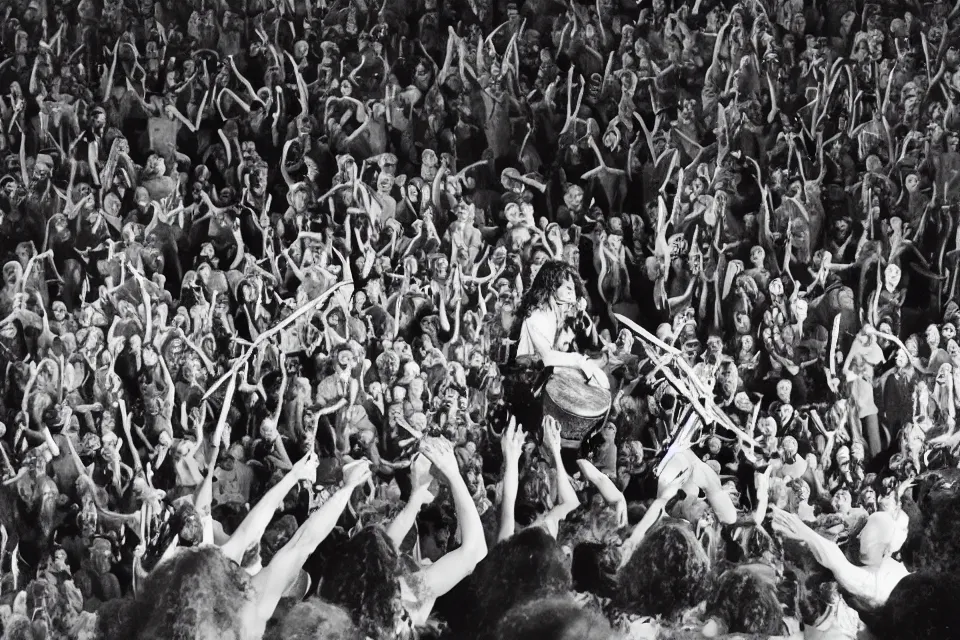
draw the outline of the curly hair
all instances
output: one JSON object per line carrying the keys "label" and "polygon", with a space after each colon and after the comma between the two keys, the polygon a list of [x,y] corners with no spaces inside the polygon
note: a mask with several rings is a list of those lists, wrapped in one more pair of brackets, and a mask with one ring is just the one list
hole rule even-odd
{"label": "curly hair", "polygon": [[911,518],[911,531],[902,549],[903,562],[911,570],[923,569],[955,574],[960,568],[960,532],[956,526],[960,513],[960,493],[957,489],[960,473],[955,470],[939,470],[935,473],[923,474],[918,485],[918,498],[917,503],[920,513]]}
{"label": "curly hair", "polygon": [[311,598],[294,606],[279,623],[265,634],[264,640],[363,640],[363,636],[354,623],[350,614],[341,607],[325,602],[317,598]]}
{"label": "curly hair", "polygon": [[598,616],[582,608],[571,599],[560,597],[535,600],[513,608],[502,618],[493,637],[497,640],[612,640],[617,637],[607,622]]}
{"label": "curly hair", "polygon": [[448,619],[451,630],[460,638],[491,639],[497,624],[509,608],[543,597],[569,594],[572,584],[571,575],[562,549],[548,533],[538,526],[524,530],[497,544],[477,566],[469,579],[465,589],[461,590],[458,611]]}
{"label": "curly hair", "polygon": [[710,584],[710,564],[706,553],[688,525],[672,522],[664,522],[649,532],[618,575],[620,605],[628,612],[640,615],[661,616],[669,620],[678,618],[686,608],[695,606],[708,596]]}
{"label": "curly hair", "polygon": [[377,640],[385,640],[394,636],[399,614],[401,563],[397,552],[383,529],[378,526],[366,526],[343,544],[328,560],[318,594],[322,598],[345,609],[363,633]]}
{"label": "curly hair", "polygon": [[724,572],[716,582],[712,596],[707,601],[706,614],[722,620],[730,633],[751,633],[775,635],[782,631],[783,615],[778,598],[776,585],[758,575],[749,569],[741,567]]}
{"label": "curly hair", "polygon": [[103,640],[118,640],[122,638],[136,638],[140,640],[252,640],[262,635],[262,629],[251,629],[244,619],[243,610],[255,601],[255,592],[247,573],[215,547],[180,548],[170,559],[154,568],[137,596],[109,602],[99,613],[97,637]]}
{"label": "curly hair", "polygon": [[955,636],[960,626],[960,610],[955,606],[960,594],[960,579],[956,574],[921,571],[904,577],[892,591],[886,603],[876,612],[860,615],[868,628],[875,633],[881,628],[884,640],[936,640]]}
{"label": "curly hair", "polygon": [[534,311],[547,305],[550,298],[568,278],[572,279],[578,298],[586,298],[586,291],[580,275],[568,264],[560,261],[548,261],[543,264],[540,270],[523,297],[515,317],[514,329],[518,330],[524,320]]}
{"label": "curly hair", "polygon": [[613,598],[617,592],[616,575],[620,564],[622,537],[616,512],[600,500],[601,504],[595,504],[600,496],[595,496],[593,503],[579,507],[561,522],[557,541],[565,548],[572,549],[571,570],[574,591],[589,592],[605,597]]}

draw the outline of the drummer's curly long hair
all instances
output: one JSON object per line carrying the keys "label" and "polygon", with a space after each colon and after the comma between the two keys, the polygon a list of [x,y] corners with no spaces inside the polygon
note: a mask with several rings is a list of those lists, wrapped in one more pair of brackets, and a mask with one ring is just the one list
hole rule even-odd
{"label": "drummer's curly long hair", "polygon": [[526,318],[534,311],[548,305],[550,296],[554,294],[567,278],[572,278],[578,298],[586,298],[586,290],[578,272],[565,262],[559,261],[549,261],[544,263],[530,287],[524,295],[515,317],[514,330],[518,330]]}

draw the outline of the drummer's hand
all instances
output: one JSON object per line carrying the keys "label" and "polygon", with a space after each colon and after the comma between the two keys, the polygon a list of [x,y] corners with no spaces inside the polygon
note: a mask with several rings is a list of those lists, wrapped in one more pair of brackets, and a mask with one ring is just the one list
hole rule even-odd
{"label": "drummer's hand", "polygon": [[511,417],[510,421],[501,439],[501,447],[505,461],[515,463],[521,456],[526,435],[522,428],[518,427],[515,418]]}
{"label": "drummer's hand", "polygon": [[551,416],[544,416],[542,424],[543,436],[543,445],[551,451],[559,455],[561,448],[561,443],[560,426],[557,420]]}
{"label": "drummer's hand", "polygon": [[580,366],[581,371],[587,379],[588,383],[594,386],[598,386],[605,389],[609,389],[609,381],[606,375],[601,368],[585,357]]}

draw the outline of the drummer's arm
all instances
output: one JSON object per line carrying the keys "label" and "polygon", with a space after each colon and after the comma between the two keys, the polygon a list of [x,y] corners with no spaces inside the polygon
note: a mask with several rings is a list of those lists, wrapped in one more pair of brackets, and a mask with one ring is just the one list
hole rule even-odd
{"label": "drummer's arm", "polygon": [[538,330],[533,323],[528,329],[529,336],[537,353],[540,357],[545,367],[562,367],[581,368],[586,361],[586,357],[581,354],[569,352],[563,352],[552,349],[552,342]]}

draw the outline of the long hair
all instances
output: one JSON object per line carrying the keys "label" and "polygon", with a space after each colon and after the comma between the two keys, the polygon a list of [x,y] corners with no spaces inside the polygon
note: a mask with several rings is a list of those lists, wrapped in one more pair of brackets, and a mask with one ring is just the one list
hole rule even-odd
{"label": "long hair", "polygon": [[960,625],[960,611],[955,605],[960,592],[960,579],[953,573],[921,571],[904,577],[893,590],[885,604],[878,610],[861,616],[870,630],[886,639],[893,640],[936,640],[955,636]]}
{"label": "long hair", "polygon": [[534,311],[548,305],[550,298],[564,282],[568,278],[572,279],[578,298],[586,298],[586,291],[584,285],[578,273],[566,262],[556,261],[549,261],[544,263],[530,287],[524,295],[515,317],[514,326],[514,331],[518,331],[524,320]]}
{"label": "long hair", "polygon": [[620,590],[620,605],[628,612],[641,615],[662,616],[668,620],[677,618],[685,609],[695,606],[706,598],[709,592],[711,571],[708,556],[688,525],[670,522],[656,526],[644,539],[618,575]]}
{"label": "long hair", "polygon": [[279,623],[265,634],[265,640],[362,640],[363,636],[353,622],[351,615],[340,607],[323,601],[317,598],[311,598],[294,606]]}
{"label": "long hair", "polygon": [[617,637],[606,621],[595,614],[580,607],[572,600],[560,597],[535,600],[511,609],[500,622],[495,636],[497,640],[612,640]]}
{"label": "long hair", "polygon": [[322,598],[347,610],[362,632],[375,640],[384,640],[394,637],[399,613],[401,563],[397,551],[380,526],[367,526],[342,545],[328,560],[318,594]]}
{"label": "long hair", "polygon": [[250,640],[260,636],[246,625],[242,613],[245,607],[255,602],[255,593],[250,579],[244,570],[215,547],[197,547],[180,550],[169,560],[154,568],[137,597],[108,602],[99,612],[98,637],[104,640],[119,640],[123,638],[136,638],[140,640],[176,640],[189,638],[193,640]]}
{"label": "long hair", "polygon": [[451,629],[458,637],[487,639],[493,637],[496,626],[509,609],[539,598],[567,595],[571,588],[571,576],[567,561],[558,543],[543,529],[535,527],[526,529],[497,544],[477,566],[464,590],[459,615],[447,616]]}
{"label": "long hair", "polygon": [[780,632],[783,622],[783,614],[778,597],[776,585],[760,577],[747,568],[737,568],[726,572],[718,579],[712,595],[707,602],[706,614],[722,619],[731,633],[744,633],[774,635]]}

